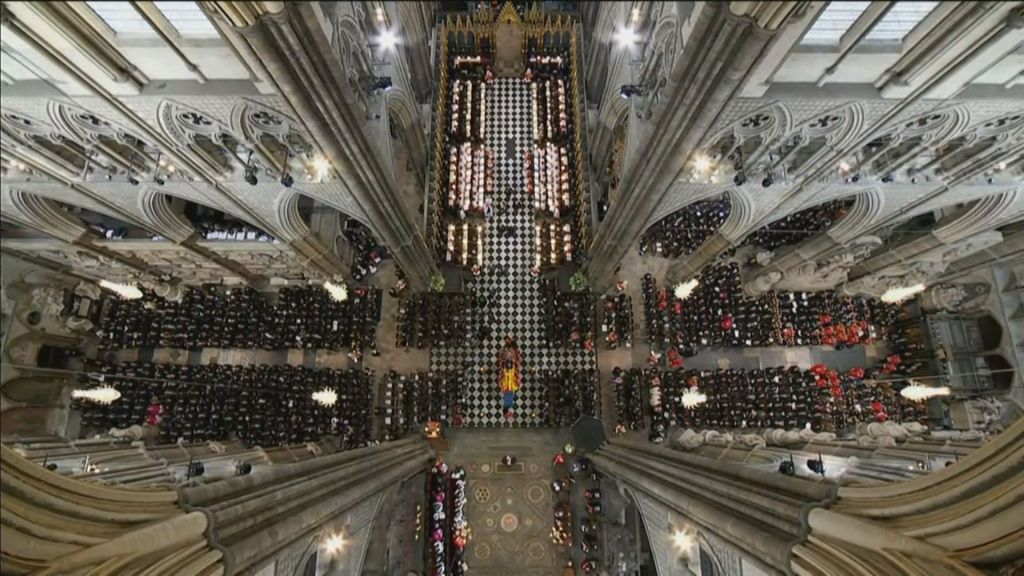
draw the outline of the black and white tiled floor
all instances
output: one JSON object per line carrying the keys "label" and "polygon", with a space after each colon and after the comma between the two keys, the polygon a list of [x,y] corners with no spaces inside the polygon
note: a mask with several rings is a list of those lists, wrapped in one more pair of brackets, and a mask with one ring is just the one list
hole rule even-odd
{"label": "black and white tiled floor", "polygon": [[[497,322],[488,341],[473,340],[470,345],[459,348],[436,347],[431,350],[431,370],[464,371],[467,377],[463,400],[463,426],[540,426],[544,423],[545,395],[535,374],[540,371],[562,369],[596,369],[596,359],[593,352],[548,346],[543,338],[542,310],[538,284],[529,274],[534,261],[534,212],[524,184],[524,152],[532,143],[532,116],[529,85],[518,78],[502,78],[494,81],[487,89],[486,145],[495,151],[495,214],[488,223],[484,268],[476,282],[478,292],[493,293]],[[497,366],[497,355],[506,334],[515,338],[522,352],[522,385],[511,420],[506,420],[501,411]],[[515,234],[505,236],[498,231],[507,225]]]}

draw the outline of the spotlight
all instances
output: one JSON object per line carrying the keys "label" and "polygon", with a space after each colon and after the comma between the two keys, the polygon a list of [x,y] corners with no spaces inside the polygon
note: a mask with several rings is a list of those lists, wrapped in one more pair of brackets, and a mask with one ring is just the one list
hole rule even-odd
{"label": "spotlight", "polygon": [[814,460],[808,460],[807,465],[808,469],[817,474],[824,476],[825,474],[825,468],[823,460],[819,453],[818,459]]}
{"label": "spotlight", "polygon": [[127,178],[128,183],[132,184],[130,185],[136,186],[140,183],[138,179],[136,178],[131,174],[129,174]]}
{"label": "spotlight", "polygon": [[281,177],[280,182],[284,187],[289,188],[294,184],[294,178],[289,172],[285,172]]}
{"label": "spotlight", "polygon": [[153,180],[158,185],[162,186],[164,185],[166,181],[164,177],[158,174],[155,174]]}
{"label": "spotlight", "polygon": [[771,187],[774,182],[772,173],[768,173],[762,181],[761,185],[765,188]]}
{"label": "spotlight", "polygon": [[243,462],[236,465],[236,476],[242,476],[250,474],[252,470],[252,464]]}
{"label": "spotlight", "polygon": [[891,173],[887,173],[881,177],[881,182],[885,183],[889,183],[893,182],[893,177]]}
{"label": "spotlight", "polygon": [[332,555],[340,553],[344,548],[346,544],[344,536],[340,534],[333,534],[326,537],[322,542],[322,546],[327,553]]}
{"label": "spotlight", "polygon": [[378,45],[385,50],[393,50],[397,45],[399,40],[397,35],[392,30],[386,29],[379,34],[377,41]]}
{"label": "spotlight", "polygon": [[694,542],[693,535],[688,531],[681,529],[676,529],[673,534],[673,542],[678,550],[683,551],[691,548]]}
{"label": "spotlight", "polygon": [[619,46],[629,48],[636,44],[639,39],[637,32],[630,27],[625,27],[617,30],[613,35],[613,41]]}
{"label": "spotlight", "polygon": [[918,181],[917,177],[912,177],[911,179],[911,183],[916,184]]}
{"label": "spotlight", "polygon": [[205,465],[201,462],[195,461],[197,462],[190,462],[188,465],[186,475],[187,478],[199,477],[205,474]]}
{"label": "spotlight", "polygon": [[244,181],[253,186],[258,185],[258,179],[254,171],[246,169],[244,176]]}
{"label": "spotlight", "polygon": [[859,182],[860,178],[859,172],[858,174],[854,174],[850,179],[851,181],[855,183]]}
{"label": "spotlight", "polygon": [[739,186],[744,184],[747,180],[745,175],[743,171],[738,171],[734,176],[733,181],[735,185]]}
{"label": "spotlight", "polygon": [[1001,171],[1006,169],[1008,164],[1005,160],[999,162],[997,168]]}
{"label": "spotlight", "polygon": [[994,178],[990,176],[990,177],[987,178],[987,183],[989,184],[993,184],[994,182]]}
{"label": "spotlight", "polygon": [[778,470],[781,473],[788,476],[794,476],[796,472],[795,465],[792,459],[780,462]]}

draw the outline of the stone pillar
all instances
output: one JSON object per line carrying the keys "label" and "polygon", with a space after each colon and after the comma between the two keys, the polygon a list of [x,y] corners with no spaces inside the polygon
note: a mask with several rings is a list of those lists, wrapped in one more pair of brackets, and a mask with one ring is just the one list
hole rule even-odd
{"label": "stone pillar", "polygon": [[682,27],[688,32],[683,47],[660,93],[669,96],[653,106],[651,123],[657,128],[639,151],[636,162],[622,178],[619,208],[610,210],[590,249],[592,261],[588,268],[591,284],[600,291],[612,284],[614,272],[622,258],[635,246],[649,221],[685,165],[720,113],[733,98],[739,86],[776,31],[785,24],[802,3],[774,4],[731,2],[697,4]]}
{"label": "stone pillar", "polygon": [[277,554],[296,544],[311,543],[334,519],[426,468],[432,455],[417,438],[263,468],[245,476],[187,488],[105,486],[59,475],[23,457],[7,446],[1,446],[4,530],[0,545],[2,570],[6,574],[64,574],[97,571],[123,574],[144,572],[156,576],[188,574],[253,574],[275,559]]}
{"label": "stone pillar", "polygon": [[240,32],[270,74],[270,80],[288,101],[341,178],[352,192],[357,205],[367,216],[373,230],[405,272],[414,288],[426,288],[437,266],[417,224],[404,208],[402,194],[371,144],[366,132],[366,119],[357,108],[361,95],[353,93],[340,58],[327,33],[327,20],[318,5],[309,3],[264,3],[218,2],[205,5],[218,11]]}
{"label": "stone pillar", "polygon": [[400,1],[397,4],[402,33],[404,37],[401,45],[409,66],[409,73],[417,103],[425,103],[430,101],[433,85],[433,74],[434,70],[431,59],[430,46],[433,27],[434,2]]}
{"label": "stone pillar", "polygon": [[1018,419],[1013,426],[950,466],[907,481],[870,485],[839,486],[757,469],[744,464],[678,452],[667,447],[613,439],[590,457],[597,469],[686,517],[699,531],[714,534],[738,550],[745,559],[767,573],[821,575],[873,573],[895,575],[930,574],[975,575],[1010,565],[1021,557],[1024,478],[1019,472],[1024,456],[1024,419]]}

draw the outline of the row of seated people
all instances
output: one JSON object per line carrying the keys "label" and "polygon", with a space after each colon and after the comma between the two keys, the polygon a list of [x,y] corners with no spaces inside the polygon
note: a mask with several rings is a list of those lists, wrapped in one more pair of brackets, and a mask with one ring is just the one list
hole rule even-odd
{"label": "row of seated people", "polygon": [[641,370],[625,370],[616,366],[612,371],[611,381],[613,392],[614,411],[616,418],[616,424],[615,429],[618,434],[628,430],[638,430],[644,428],[645,424],[644,407],[644,402],[641,384]]}
{"label": "row of seated people", "polygon": [[349,242],[353,251],[351,273],[354,280],[360,282],[365,278],[376,273],[381,262],[387,255],[386,248],[377,243],[369,229],[355,220],[348,220],[342,233]]}
{"label": "row of seated people", "polygon": [[431,468],[427,476],[426,537],[428,544],[424,546],[425,562],[429,568],[426,573],[432,576],[464,576],[468,571],[468,565],[465,559],[465,547],[469,538],[469,526],[466,518],[467,490],[467,475],[465,469],[461,467],[450,468],[447,463],[438,460]]}
{"label": "row of seated people", "polygon": [[552,280],[544,280],[541,289],[541,311],[543,316],[544,336],[548,344],[564,347],[574,347],[592,351],[595,332],[594,297],[588,292],[559,292]]}
{"label": "row of seated people", "polygon": [[622,292],[616,295],[606,295],[603,300],[604,319],[602,325],[602,331],[608,349],[616,349],[621,345],[632,347],[633,314],[631,298]]}
{"label": "row of seated people", "polygon": [[600,417],[600,391],[597,371],[586,369],[563,369],[559,370],[541,370],[535,378],[544,391],[544,396],[546,405],[545,414],[546,425],[553,427],[571,426],[582,416]]}
{"label": "row of seated people", "polygon": [[464,383],[463,375],[458,373],[438,372],[420,372],[407,375],[398,373],[393,370],[386,374],[382,384],[381,406],[378,410],[383,417],[383,426],[382,439],[386,441],[400,438],[429,421],[438,421],[454,427],[461,426]]}
{"label": "row of seated people", "polygon": [[[187,365],[134,362],[114,363],[93,362],[88,366],[94,375],[103,375],[103,384],[117,389],[122,397],[108,405],[80,401],[82,430],[106,431],[111,428],[123,429],[143,423],[151,406],[159,404],[161,416],[157,438],[160,443],[237,439],[248,445],[273,446],[313,441],[330,434],[339,434],[346,449],[368,445],[371,440],[372,373],[360,370],[313,369],[286,365],[231,365],[221,364]],[[337,392],[337,402],[331,407],[314,402],[312,393],[327,388]],[[95,376],[89,382],[96,383]]]}
{"label": "row of seated people", "polygon": [[[872,373],[856,368],[843,373],[816,365],[807,370],[794,367],[772,367],[761,369],[720,369],[712,371],[682,370],[630,370],[624,376],[628,379],[639,379],[641,388],[646,391],[651,409],[652,431],[658,423],[662,431],[670,425],[694,428],[739,429],[776,428],[792,429],[808,427],[815,432],[841,432],[860,422],[893,420],[897,422],[925,421],[927,416],[926,405],[903,398],[888,380],[875,380]],[[684,407],[683,394],[693,387],[706,396],[706,402],[691,408]],[[628,411],[618,413],[617,419],[625,423],[633,421],[636,415]]]}
{"label": "row of seated people", "polygon": [[270,242],[274,239],[265,232],[255,227],[236,221],[213,219],[204,219],[196,222],[195,224],[203,238],[207,240],[226,240]]}
{"label": "row of seated people", "polygon": [[[695,202],[673,213],[651,226],[641,238],[640,255],[648,253],[669,258],[676,258],[693,253],[724,224],[731,212],[731,204],[728,197]],[[827,230],[847,213],[852,203],[850,199],[832,201],[794,213],[774,221],[747,236],[740,246],[755,246],[768,250],[774,250],[782,246],[796,244],[819,232]]]}
{"label": "row of seated people", "polygon": [[403,348],[414,348],[421,349],[436,346],[448,346],[457,347],[465,345],[474,335],[474,310],[477,300],[472,294],[464,293],[452,294],[448,293],[422,292],[408,295],[400,300],[396,336],[396,346]]}
{"label": "row of seated people", "polygon": [[686,354],[694,352],[696,348],[714,346],[790,346],[827,345],[842,348],[859,344],[870,344],[883,337],[899,316],[900,307],[872,299],[837,295],[834,291],[806,292],[769,292],[757,298],[751,298],[743,294],[738,265],[732,263],[706,267],[699,276],[699,284],[685,300],[676,299],[671,286],[660,287],[650,274],[643,276],[642,287],[648,342],[657,347],[680,349]]}
{"label": "row of seated people", "polygon": [[356,349],[374,344],[380,312],[380,289],[357,287],[350,291],[348,301],[336,302],[320,287],[311,285],[281,288],[273,304],[262,294],[250,287],[225,288],[215,285],[188,288],[181,302],[171,302],[148,293],[138,300],[108,299],[97,330],[100,350],[158,347],[193,349],[205,347],[283,349],[297,348]]}

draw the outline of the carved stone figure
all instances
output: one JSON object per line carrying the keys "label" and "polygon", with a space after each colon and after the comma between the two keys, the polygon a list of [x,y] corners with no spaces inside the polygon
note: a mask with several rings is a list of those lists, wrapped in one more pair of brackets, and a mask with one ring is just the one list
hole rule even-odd
{"label": "carved stone figure", "polygon": [[782,277],[781,273],[773,270],[765,274],[762,274],[756,277],[754,281],[754,288],[758,294],[769,291]]}
{"label": "carved stone figure", "polygon": [[939,310],[954,311],[959,309],[968,296],[967,290],[961,285],[957,284],[938,284],[929,289],[924,298],[924,305],[930,308]]}
{"label": "carved stone figure", "polygon": [[763,250],[756,253],[755,258],[756,263],[760,266],[763,267],[767,266],[771,261],[774,256],[774,252],[769,250]]}
{"label": "carved stone figure", "polygon": [[39,311],[45,316],[58,317],[63,310],[64,305],[63,298],[63,292],[61,289],[52,287],[39,287],[33,289],[31,293],[31,306]]}
{"label": "carved stone figure", "polygon": [[994,433],[1001,432],[1003,428],[1001,421],[1004,409],[1003,403],[995,397],[984,397],[965,401],[965,404],[971,417],[972,423],[978,428]]}
{"label": "carved stone figure", "polygon": [[74,293],[77,295],[90,298],[94,300],[99,300],[103,293],[97,284],[90,282],[82,281],[77,284],[74,289]]}

